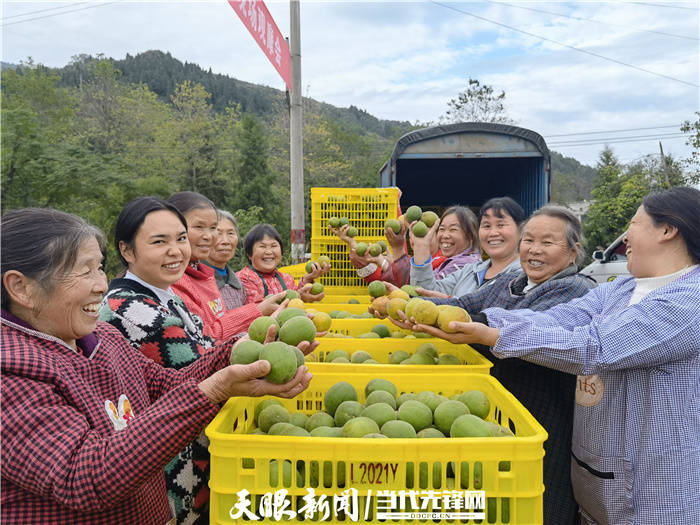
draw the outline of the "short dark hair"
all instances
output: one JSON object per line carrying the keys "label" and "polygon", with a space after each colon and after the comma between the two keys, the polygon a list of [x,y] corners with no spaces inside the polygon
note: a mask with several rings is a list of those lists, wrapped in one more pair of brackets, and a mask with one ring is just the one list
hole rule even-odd
{"label": "short dark hair", "polygon": [[526,218],[526,214],[523,208],[513,199],[509,197],[497,197],[488,200],[487,202],[483,204],[479,211],[479,223],[487,211],[492,210],[493,214],[499,218],[503,218],[503,212],[507,213],[519,227]]}
{"label": "short dark hair", "polygon": [[269,236],[278,242],[283,252],[284,248],[280,234],[271,224],[263,223],[255,226],[247,233],[244,239],[244,251],[249,264],[251,261],[252,253],[254,245],[266,236]]}
{"label": "short dark hair", "polygon": [[[91,239],[97,240],[104,259],[106,255],[105,235],[96,227],[91,225],[79,216],[48,208],[25,208],[11,211],[3,215],[0,224],[1,247],[0,262],[3,276],[7,271],[15,270],[37,282],[47,295],[54,291],[58,280],[68,275],[75,265],[82,244]],[[2,308],[9,309],[10,298],[2,282],[1,299]]]}
{"label": "short dark hair", "polygon": [[470,241],[470,247],[473,249],[479,249],[478,226],[477,218],[474,213],[468,208],[464,206],[454,205],[444,210],[440,218],[441,223],[446,216],[454,214],[457,218],[461,228],[465,235]]}
{"label": "short dark hair", "polygon": [[700,191],[691,187],[674,187],[665,191],[647,195],[643,200],[642,205],[645,211],[652,219],[655,225],[668,224],[677,228],[685,243],[690,256],[694,264],[700,264]]}
{"label": "short dark hair", "polygon": [[191,191],[184,191],[173,194],[167,201],[176,207],[183,215],[193,209],[202,209],[211,208],[216,211],[217,209],[213,202],[202,194]]}
{"label": "short dark hair", "polygon": [[164,210],[172,212],[180,221],[187,231],[187,224],[185,219],[181,212],[172,204],[160,198],[152,196],[135,198],[125,205],[120,214],[116,222],[114,244],[118,255],[124,266],[128,268],[128,264],[121,253],[120,246],[121,241],[129,247],[133,249],[133,242],[135,237],[149,214],[156,211]]}

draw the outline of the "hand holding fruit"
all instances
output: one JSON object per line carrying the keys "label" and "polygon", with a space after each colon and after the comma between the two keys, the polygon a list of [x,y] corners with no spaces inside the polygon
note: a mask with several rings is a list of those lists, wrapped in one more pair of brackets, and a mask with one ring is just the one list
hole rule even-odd
{"label": "hand holding fruit", "polygon": [[418,233],[422,233],[424,228],[420,225],[421,230],[415,227],[416,225],[425,224],[418,221],[411,224],[411,228],[409,234],[411,244],[414,254],[414,260],[416,264],[422,264],[429,260],[432,254],[432,246],[436,236],[439,225],[439,221],[434,222],[424,235],[418,235]]}
{"label": "hand holding fruit", "polygon": [[218,371],[198,384],[200,390],[205,393],[212,403],[218,404],[224,402],[230,397],[243,396],[254,396],[275,395],[279,397],[292,398],[308,388],[312,375],[305,366],[299,367],[291,381],[284,384],[275,384],[263,379],[270,371],[270,363],[263,359],[247,365],[230,365]]}
{"label": "hand holding fruit", "polygon": [[323,285],[320,283],[314,283],[312,284],[307,284],[298,290],[301,299],[305,302],[316,302],[322,300],[325,296],[323,289]]}
{"label": "hand holding fruit", "polygon": [[499,330],[477,322],[460,322],[454,321],[449,323],[448,328],[455,331],[451,333],[446,332],[437,327],[421,324],[415,324],[412,329],[418,332],[424,332],[439,338],[446,340],[455,344],[469,344],[473,343],[486,345],[491,347],[495,345],[498,339],[499,334]]}
{"label": "hand holding fruit", "polygon": [[257,306],[263,316],[269,316],[280,310],[285,308],[288,302],[286,298],[287,291],[269,295],[262,300]]}
{"label": "hand holding fruit", "polygon": [[349,235],[356,229],[347,224],[340,226],[336,228],[330,227],[331,231],[344,242],[348,244],[352,250],[356,246],[357,242],[354,238],[354,235]]}
{"label": "hand holding fruit", "polygon": [[[392,254],[402,254],[404,251],[404,247],[407,229],[407,225],[405,221],[396,219],[389,219],[385,226],[385,235],[390,246]],[[397,229],[397,224],[398,226],[398,232]]]}

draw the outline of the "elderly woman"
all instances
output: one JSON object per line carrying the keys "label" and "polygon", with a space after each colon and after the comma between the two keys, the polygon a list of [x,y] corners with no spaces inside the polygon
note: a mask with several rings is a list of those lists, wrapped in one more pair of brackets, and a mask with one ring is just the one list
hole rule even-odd
{"label": "elderly woman", "polygon": [[237,223],[233,215],[224,210],[217,210],[218,219],[214,241],[207,257],[203,262],[214,269],[215,280],[224,302],[224,306],[228,310],[237,308],[246,304],[246,297],[245,290],[235,274],[228,265],[230,261],[235,255],[239,239],[239,231]]}
{"label": "elderly woman", "polygon": [[580,376],[576,387],[571,477],[583,524],[634,523],[695,523],[700,513],[700,313],[700,191],[685,186],[647,196],[632,219],[626,236],[628,268],[633,277],[621,277],[600,286],[583,297],[542,312],[489,308],[484,311],[486,323],[451,323],[456,334],[445,334],[424,325],[415,327],[455,342],[489,344],[498,358],[512,358]]}
{"label": "elderly woman", "polygon": [[163,470],[166,464],[202,431],[218,412],[220,404],[232,396],[273,394],[293,398],[307,387],[310,376],[302,366],[293,380],[282,386],[259,379],[269,373],[269,363],[261,360],[250,365],[229,365],[231,348],[227,346],[214,349],[188,367],[178,370],[164,368],[134,349],[113,326],[98,321],[98,310],[108,282],[103,271],[104,243],[101,233],[74,215],[47,209],[24,209],[6,213],[0,222],[2,279],[2,315],[1,324],[2,372],[1,399],[3,412],[1,494],[2,523],[44,523],[59,524],[132,523],[164,525],[172,517],[167,498]]}
{"label": "elderly woman", "polygon": [[323,293],[316,295],[309,294],[309,289],[316,278],[330,271],[330,266],[324,263],[322,268],[318,263],[313,262],[313,270],[301,277],[297,284],[292,276],[277,270],[282,258],[282,240],[278,231],[271,224],[258,224],[247,233],[244,239],[244,251],[249,264],[236,274],[245,288],[248,303],[258,303],[266,298],[269,294],[277,294],[286,290],[294,290],[298,291],[303,301],[308,302],[320,301],[323,297]]}
{"label": "elderly woman", "polygon": [[[483,318],[482,309],[496,306],[507,309],[524,308],[541,311],[586,294],[596,284],[577,274],[576,260],[580,247],[581,226],[577,218],[566,208],[555,206],[545,206],[534,213],[524,224],[520,244],[520,262],[523,270],[513,270],[503,273],[487,286],[483,286],[474,292],[452,299],[428,299],[439,304],[452,304],[464,308],[476,319]],[[544,502],[544,522],[548,524],[571,524],[576,514],[576,507],[569,478],[571,433],[576,376],[514,359],[501,361],[492,357],[487,349],[481,350],[495,362],[491,372],[533,415],[547,430],[549,438],[545,443],[544,479],[545,485]]]}
{"label": "elderly woman", "polygon": [[415,255],[411,258],[410,283],[423,289],[418,290],[421,295],[436,297],[460,296],[474,291],[483,285],[490,283],[502,273],[521,268],[518,254],[519,232],[520,225],[525,218],[525,212],[519,204],[509,197],[492,198],[482,206],[479,212],[479,243],[484,251],[489,256],[488,260],[468,264],[443,277],[436,276],[428,263],[431,261],[429,244],[431,235],[417,239],[411,232],[411,240]]}
{"label": "elderly woman", "polygon": [[204,324],[204,333],[219,342],[224,342],[245,332],[253,320],[262,315],[269,315],[278,307],[277,302],[282,296],[271,297],[256,304],[247,304],[228,311],[224,305],[224,300],[216,282],[214,269],[202,262],[208,257],[215,239],[218,220],[216,207],[208,198],[198,193],[186,191],[174,194],[167,200],[180,212],[187,222],[187,235],[191,249],[189,262],[182,277],[172,285],[174,290],[183,300],[189,311],[201,318]]}

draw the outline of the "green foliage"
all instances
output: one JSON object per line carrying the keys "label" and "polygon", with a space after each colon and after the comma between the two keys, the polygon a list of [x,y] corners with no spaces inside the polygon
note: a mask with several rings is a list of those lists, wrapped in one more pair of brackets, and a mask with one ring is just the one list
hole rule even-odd
{"label": "green foliage", "polygon": [[696,184],[700,181],[700,111],[695,111],[695,122],[688,120],[684,122],[680,129],[683,133],[691,133],[686,140],[686,144],[692,148],[690,156],[682,161],[686,169],[689,183]]}
{"label": "green foliage", "polygon": [[[183,64],[164,53],[149,52],[119,61],[84,55],[77,56],[65,67],[56,71],[29,61],[2,72],[2,210],[30,206],[49,206],[80,214],[108,234],[108,275],[112,277],[121,270],[111,240],[117,216],[124,205],[137,196],[154,195],[166,198],[176,191],[197,190],[212,199],[218,207],[232,211],[240,223],[242,237],[253,224],[269,222],[279,230],[286,248],[284,263],[289,261],[289,125],[283,92],[205,72],[193,64]],[[378,171],[397,137],[413,128],[407,123],[382,121],[355,107],[341,109],[305,98],[305,190],[314,185],[375,186],[378,181]],[[244,265],[242,241],[233,267]],[[310,209],[307,209],[307,237],[310,241]]]}
{"label": "green foliage", "polygon": [[552,202],[563,204],[591,199],[591,194],[597,174],[595,169],[580,163],[575,159],[570,157],[566,157],[552,150],[550,153],[552,180],[552,193],[551,198]]}
{"label": "green foliage", "polygon": [[601,152],[597,166],[598,176],[592,193],[594,201],[589,209],[583,228],[586,245],[589,251],[604,248],[627,229],[630,220],[646,195],[653,191],[660,191],[692,182],[681,168],[681,164],[670,156],[648,156],[637,162],[626,166],[621,165],[610,148],[607,147]]}

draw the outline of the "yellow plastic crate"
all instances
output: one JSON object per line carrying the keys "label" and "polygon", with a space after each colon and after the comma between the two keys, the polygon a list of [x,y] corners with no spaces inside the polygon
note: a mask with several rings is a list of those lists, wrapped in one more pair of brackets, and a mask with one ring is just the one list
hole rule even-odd
{"label": "yellow plastic crate", "polygon": [[[384,225],[387,219],[397,217],[399,198],[398,188],[335,188],[315,187],[311,189],[312,222],[311,235],[312,239],[337,239],[328,226],[328,222],[331,217],[347,217],[351,225],[358,229],[358,238],[384,238]],[[322,254],[315,254],[312,249],[314,258]]]}
{"label": "yellow plastic crate", "polygon": [[367,287],[364,280],[357,276],[356,270],[350,262],[347,245],[331,232],[327,224],[331,217],[347,217],[351,225],[358,229],[357,240],[370,243],[385,239],[384,226],[387,219],[397,217],[399,200],[398,188],[311,188],[312,223],[311,236],[312,240],[311,247],[312,259],[316,260],[320,255],[327,255],[331,261],[331,269],[328,274],[320,278],[320,282],[327,288],[327,293],[343,294],[356,292]]}
{"label": "yellow plastic crate", "polygon": [[[302,499],[312,488],[317,500],[323,494],[330,500],[330,518],[322,523],[349,523],[353,519],[333,512],[333,496],[350,489],[356,489],[360,498],[359,522],[382,522],[375,519],[378,508],[378,491],[417,491],[432,490],[440,494],[450,489],[446,477],[449,462],[454,472],[458,490],[483,490],[486,502],[486,517],[484,521],[460,520],[456,523],[542,524],[542,470],[546,432],[518,401],[493,377],[483,374],[443,373],[439,379],[424,373],[387,375],[382,376],[393,382],[400,392],[431,390],[446,396],[472,389],[482,390],[492,402],[488,419],[510,428],[515,437],[490,438],[400,439],[324,438],[252,435],[254,410],[261,398],[231,398],[206,429],[210,442],[211,463],[210,488],[210,524],[223,524],[250,522],[242,517],[234,519],[240,491],[247,491],[251,509],[263,523],[271,523],[272,518],[260,517],[259,502],[265,494],[285,490],[289,509],[294,512],[304,506]],[[302,412],[308,415],[323,410],[323,395],[335,383],[346,380],[357,389],[360,403],[364,401],[364,387],[376,374],[315,374],[309,389],[292,400],[279,399],[292,412]],[[384,523],[420,523],[419,519],[390,519]],[[288,479],[281,468],[287,460],[292,468]],[[270,478],[271,468],[281,483],[272,485]],[[312,486],[311,472],[325,472],[312,480],[318,486]],[[304,513],[291,516],[291,521],[300,522]],[[414,475],[412,484],[406,477],[410,472]],[[426,476],[430,470],[438,474]]]}
{"label": "yellow plastic crate", "polygon": [[307,263],[299,263],[299,264],[280,267],[278,269],[279,272],[289,274],[297,281],[306,274],[305,267]]}
{"label": "yellow plastic crate", "polygon": [[[361,364],[310,362],[306,363],[313,373],[319,372],[356,373],[372,373],[377,377],[382,377],[387,373],[414,373],[441,374],[445,372],[479,373],[488,374],[493,363],[469,345],[463,344],[455,344],[439,339],[408,339],[394,338],[372,339],[350,339],[322,337],[313,353],[322,360],[326,354],[335,350],[343,350],[351,355],[354,351],[363,350],[369,353],[378,364]],[[434,344],[440,354],[449,353],[458,357],[466,364],[462,365],[399,365],[389,364],[389,357],[398,350],[403,350],[412,355],[419,346],[427,342]]]}
{"label": "yellow plastic crate", "polygon": [[[355,337],[368,332],[371,332],[373,327],[379,324],[385,325],[389,327],[390,332],[401,332],[415,335],[413,331],[400,328],[395,325],[388,319],[333,319],[329,332],[334,333],[338,333]],[[430,341],[441,340],[433,337],[427,338],[420,337],[421,341]]]}
{"label": "yellow plastic crate", "polygon": [[319,302],[315,303],[306,303],[305,308],[327,313],[335,311],[344,311],[353,314],[360,314],[367,313],[369,304],[344,304],[332,303]]}
{"label": "yellow plastic crate", "polygon": [[362,291],[364,293],[352,294],[340,294],[332,293],[329,290],[325,290],[324,297],[320,302],[308,304],[313,308],[313,304],[334,304],[338,306],[347,305],[349,300],[353,299],[357,300],[359,304],[366,305],[370,304],[370,298],[365,287]]}

